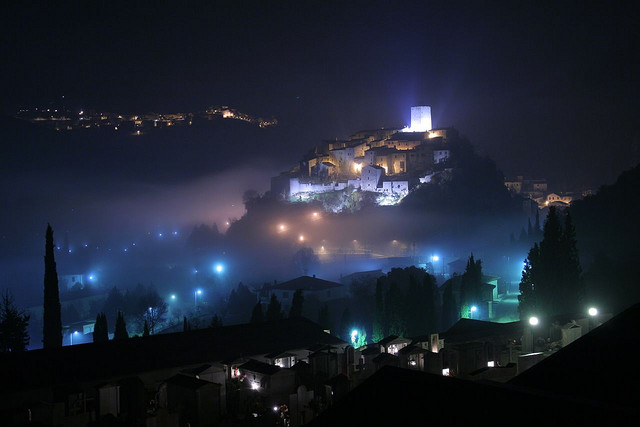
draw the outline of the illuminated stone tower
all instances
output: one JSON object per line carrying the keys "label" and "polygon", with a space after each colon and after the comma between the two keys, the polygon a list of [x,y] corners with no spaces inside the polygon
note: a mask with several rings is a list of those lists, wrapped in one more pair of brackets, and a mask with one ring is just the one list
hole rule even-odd
{"label": "illuminated stone tower", "polygon": [[411,108],[411,120],[410,131],[415,132],[424,132],[428,131],[432,129],[431,110],[431,106],[415,106]]}

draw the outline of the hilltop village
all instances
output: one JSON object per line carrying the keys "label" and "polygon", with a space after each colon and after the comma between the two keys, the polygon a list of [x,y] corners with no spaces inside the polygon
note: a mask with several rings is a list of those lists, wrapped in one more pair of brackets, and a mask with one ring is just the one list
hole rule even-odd
{"label": "hilltop village", "polygon": [[323,194],[351,189],[374,193],[377,205],[395,205],[418,184],[429,182],[434,175],[445,170],[451,153],[447,143],[448,138],[455,136],[455,129],[432,129],[431,110],[430,106],[416,106],[411,108],[411,126],[403,128],[384,128],[359,131],[344,140],[323,141],[306,154],[297,166],[271,179],[271,192],[291,201],[306,201]]}

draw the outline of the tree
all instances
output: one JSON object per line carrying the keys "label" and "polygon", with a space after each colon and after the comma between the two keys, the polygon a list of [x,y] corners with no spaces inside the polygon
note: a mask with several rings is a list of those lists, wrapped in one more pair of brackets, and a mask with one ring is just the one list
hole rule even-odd
{"label": "tree", "polygon": [[446,330],[458,321],[460,312],[457,307],[455,299],[453,295],[453,284],[450,282],[448,286],[446,286],[443,295],[442,318],[442,328]]}
{"label": "tree", "polygon": [[108,341],[108,332],[107,319],[105,313],[99,313],[96,318],[96,321],[94,327],[93,338],[93,342],[101,342]]}
{"label": "tree", "polygon": [[262,306],[260,302],[257,302],[253,309],[251,316],[250,323],[254,324],[257,323],[261,323],[265,321]]}
{"label": "tree", "polygon": [[436,298],[437,286],[433,276],[428,274],[424,276],[422,285],[419,292],[419,298],[421,302],[421,310],[418,318],[420,327],[420,333],[431,333],[437,330],[436,309]]}
{"label": "tree", "polygon": [[300,249],[293,255],[292,262],[299,270],[303,275],[307,275],[309,271],[316,267],[319,262],[319,258],[315,254],[312,248],[304,247]]}
{"label": "tree", "polygon": [[168,310],[168,305],[159,295],[153,286],[151,284],[143,294],[139,296],[137,308],[139,319],[147,323],[152,335],[155,331],[156,327],[165,321]]}
{"label": "tree", "polygon": [[143,335],[141,336],[146,337],[150,335],[150,333],[149,326],[146,320],[144,321],[143,330]]}
{"label": "tree", "polygon": [[422,331],[422,326],[420,321],[420,317],[423,312],[421,293],[421,289],[418,289],[417,281],[414,275],[409,275],[409,286],[405,298],[405,309],[404,311],[407,329],[407,334],[410,336],[418,336]]}
{"label": "tree", "polygon": [[566,213],[564,219],[564,227],[555,207],[550,207],[544,226],[542,242],[531,249],[526,260],[520,285],[519,308],[521,316],[528,316],[534,314],[541,316],[575,312],[579,311],[579,304],[584,293],[574,228],[570,214]]}
{"label": "tree", "polygon": [[535,277],[537,271],[533,270],[532,265],[538,265],[539,255],[539,247],[536,242],[529,252],[524,264],[521,281],[519,286],[520,294],[518,297],[519,304],[518,309],[521,319],[525,319],[537,313],[537,308],[536,295],[534,291]]}
{"label": "tree", "polygon": [[270,302],[267,308],[266,315],[266,321],[273,321],[277,320],[282,319],[281,305],[277,298],[275,294],[272,294],[271,297]]}
{"label": "tree", "polygon": [[289,314],[289,318],[302,317],[303,309],[303,305],[304,299],[303,292],[300,288],[293,293],[292,303]]}
{"label": "tree", "polygon": [[402,293],[396,282],[392,282],[386,294],[385,303],[385,317],[388,323],[388,334],[392,335],[403,336],[406,332],[406,325],[404,321],[404,310]]}
{"label": "tree", "polygon": [[117,313],[122,310],[125,310],[125,299],[122,293],[115,286],[110,290],[102,308],[102,312],[107,313],[107,319],[109,324],[115,324],[117,321]]}
{"label": "tree", "polygon": [[220,318],[217,314],[213,316],[209,327],[212,328],[219,328],[223,326],[223,322],[221,316]]}
{"label": "tree", "polygon": [[56,268],[56,263],[54,257],[54,247],[53,232],[49,223],[46,230],[45,256],[44,259],[45,265],[44,288],[43,327],[43,347],[47,348],[62,347],[62,335],[61,306],[59,297],[58,278]]}
{"label": "tree", "polygon": [[15,307],[13,298],[7,289],[2,296],[0,311],[0,352],[20,352],[25,351],[29,343],[28,327],[30,316],[26,314],[21,310]]}
{"label": "tree", "polygon": [[372,338],[374,342],[378,342],[386,336],[384,316],[384,300],[382,290],[382,282],[381,278],[378,278],[376,283],[375,300],[375,308],[373,324],[373,336]]}
{"label": "tree", "polygon": [[461,279],[461,302],[460,300],[461,317],[469,318],[471,315],[471,307],[476,306],[480,303],[482,280],[482,264],[481,260],[475,261],[473,254],[471,254],[467,263],[466,269]]}
{"label": "tree", "polygon": [[188,320],[186,316],[184,316],[183,319],[183,332],[190,331],[191,329],[191,327]]}
{"label": "tree", "polygon": [[114,334],[114,340],[126,339],[130,337],[129,336],[126,327],[126,323],[122,311],[118,310]]}
{"label": "tree", "polygon": [[351,332],[352,324],[352,320],[350,311],[348,307],[345,307],[341,316],[339,326],[338,332],[338,336],[347,341],[349,341],[349,337]]}
{"label": "tree", "polygon": [[537,240],[541,234],[540,222],[539,213],[539,209],[536,209],[536,215],[534,229],[534,235],[536,239]]}
{"label": "tree", "polygon": [[329,305],[325,304],[320,308],[318,316],[318,322],[325,330],[329,330],[329,332],[332,328],[329,311],[328,306]]}

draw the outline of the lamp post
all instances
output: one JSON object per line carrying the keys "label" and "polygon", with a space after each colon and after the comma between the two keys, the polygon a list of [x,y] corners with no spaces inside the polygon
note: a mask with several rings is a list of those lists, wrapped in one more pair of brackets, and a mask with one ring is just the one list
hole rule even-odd
{"label": "lamp post", "polygon": [[539,320],[536,316],[532,316],[529,318],[529,322],[531,334],[531,353],[535,352],[535,344],[534,327],[538,325],[539,324]]}
{"label": "lamp post", "polygon": [[473,317],[473,313],[477,311],[477,307],[475,305],[470,308],[470,319],[474,318]]}
{"label": "lamp post", "polygon": [[194,307],[197,308],[197,296],[202,294],[202,293],[201,289],[198,289],[194,291]]}
{"label": "lamp post", "polygon": [[589,320],[589,330],[593,330],[595,322],[599,312],[597,308],[593,307],[588,308]]}
{"label": "lamp post", "polygon": [[73,336],[79,333],[77,332],[79,331],[74,331],[74,332],[70,334],[70,344],[72,347],[73,343]]}

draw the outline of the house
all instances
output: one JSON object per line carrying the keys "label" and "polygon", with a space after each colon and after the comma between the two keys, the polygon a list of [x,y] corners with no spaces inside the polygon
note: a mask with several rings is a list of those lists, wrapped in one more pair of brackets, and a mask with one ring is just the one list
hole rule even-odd
{"label": "house", "polygon": [[218,421],[224,412],[224,402],[221,398],[222,392],[225,386],[182,374],[178,374],[168,379],[160,388],[159,396],[160,404],[165,406],[169,413],[173,413],[178,414],[178,421],[181,426],[187,424],[200,426],[209,425],[214,421]]}
{"label": "house", "polygon": [[315,276],[302,276],[285,282],[266,285],[260,290],[260,295],[263,301],[267,304],[272,295],[276,296],[283,306],[290,305],[295,291],[302,290],[304,297],[314,297],[321,301],[328,301],[345,297],[345,290],[343,285],[338,283],[317,278]]}
{"label": "house", "polygon": [[[126,425],[145,425],[148,419],[159,424],[165,424],[184,413],[177,408],[189,407],[189,417],[217,417],[216,413],[223,413],[226,387],[248,374],[260,374],[261,370],[251,370],[250,358],[256,360],[274,352],[310,353],[307,349],[315,346],[332,345],[334,353],[343,354],[349,344],[324,332],[320,326],[304,318],[295,318],[257,324],[235,325],[130,339],[77,345],[29,351],[21,354],[0,354],[0,396],[0,417],[12,420],[9,424],[23,423],[30,417],[31,421],[47,425],[85,425],[91,420],[100,421],[102,417],[114,417]],[[295,372],[272,365],[264,359],[263,365],[289,372],[269,376],[266,381],[268,391],[260,394],[264,399],[272,399],[271,391],[283,396],[283,403],[295,389]],[[213,412],[199,405],[205,395],[215,397],[220,403],[220,409]],[[203,424],[213,424],[217,420],[211,419]],[[160,400],[158,394],[162,389],[164,397]]]}
{"label": "house", "polygon": [[[476,303],[477,311],[471,315],[474,317],[489,320],[493,319],[494,315],[493,307],[493,303],[497,298],[498,285],[497,284],[500,278],[496,276],[482,275],[482,282],[480,288],[480,300]],[[463,276],[459,275],[451,278],[444,282],[444,283],[441,287],[441,293],[445,293],[448,287],[452,287],[452,293],[458,307],[460,306],[461,298],[461,288]],[[450,267],[453,263],[449,263]]]}
{"label": "house", "polygon": [[412,340],[394,335],[391,335],[381,340],[376,344],[380,347],[381,352],[392,354],[397,354],[399,350],[409,345]]}

